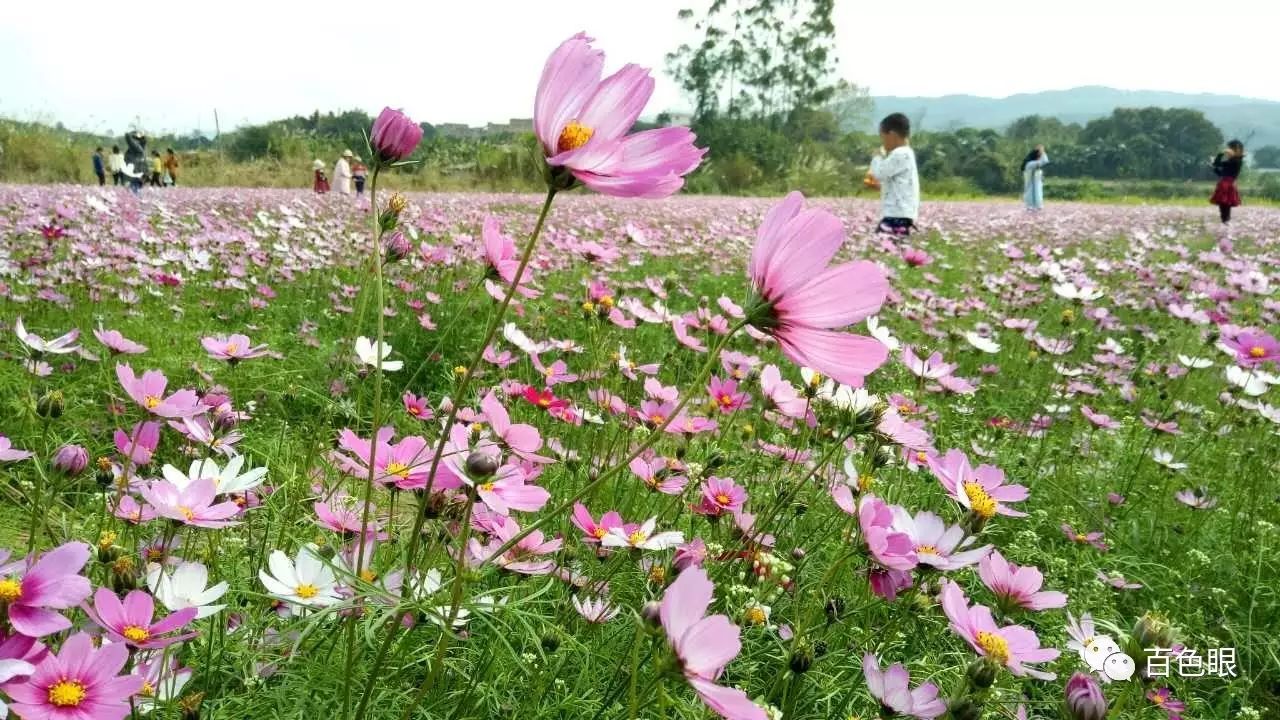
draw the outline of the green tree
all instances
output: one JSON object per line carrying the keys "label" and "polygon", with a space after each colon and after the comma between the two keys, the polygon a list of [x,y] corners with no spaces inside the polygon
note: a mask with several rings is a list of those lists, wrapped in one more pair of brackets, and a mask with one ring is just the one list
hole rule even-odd
{"label": "green tree", "polygon": [[1252,153],[1252,162],[1259,167],[1270,168],[1280,168],[1280,146],[1269,145],[1261,147]]}

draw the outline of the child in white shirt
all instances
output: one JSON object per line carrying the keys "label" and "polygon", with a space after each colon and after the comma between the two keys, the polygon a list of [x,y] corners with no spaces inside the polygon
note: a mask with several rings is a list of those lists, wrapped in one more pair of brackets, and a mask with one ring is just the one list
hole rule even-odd
{"label": "child in white shirt", "polygon": [[909,118],[900,113],[894,113],[885,117],[880,123],[879,129],[883,147],[871,160],[870,173],[881,189],[882,215],[877,231],[900,236],[908,235],[914,228],[919,206],[919,183],[914,153],[909,144],[910,128]]}

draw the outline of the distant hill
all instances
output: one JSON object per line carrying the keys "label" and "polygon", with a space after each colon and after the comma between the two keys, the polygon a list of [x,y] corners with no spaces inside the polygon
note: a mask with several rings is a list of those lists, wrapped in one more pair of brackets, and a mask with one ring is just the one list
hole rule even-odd
{"label": "distant hill", "polygon": [[924,129],[949,130],[965,126],[1002,129],[1020,117],[1033,114],[1056,117],[1064,122],[1083,124],[1092,119],[1110,114],[1116,107],[1180,107],[1200,110],[1229,137],[1245,138],[1250,146],[1280,145],[1280,103],[1231,95],[1196,94],[1156,91],[1129,91],[1099,86],[1088,86],[1063,90],[1018,94],[1003,98],[991,98],[968,95],[949,95],[937,97],[875,97],[875,118],[897,111],[906,113],[915,125]]}

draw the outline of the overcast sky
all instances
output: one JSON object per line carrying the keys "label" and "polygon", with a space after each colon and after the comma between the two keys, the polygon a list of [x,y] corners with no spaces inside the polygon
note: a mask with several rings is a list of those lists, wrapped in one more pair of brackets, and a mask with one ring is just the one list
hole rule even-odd
{"label": "overcast sky", "polygon": [[[147,131],[213,130],[215,107],[224,127],[321,110],[399,106],[421,121],[480,123],[530,116],[537,78],[548,51],[570,34],[585,29],[606,52],[610,69],[630,60],[654,68],[658,86],[646,116],[687,105],[663,70],[663,56],[685,38],[685,25],[675,18],[679,8],[705,5],[705,0],[386,0],[334,3],[323,0],[135,0],[126,4],[86,0],[6,1],[0,29],[0,116],[63,122],[72,128],[121,132],[137,117]],[[1232,0],[1215,5],[1198,0],[837,0],[836,23],[841,76],[880,95],[933,95],[963,93],[991,96],[1095,84],[1122,88],[1225,93],[1280,100],[1276,47],[1249,28],[1275,28],[1280,19],[1278,0]]]}

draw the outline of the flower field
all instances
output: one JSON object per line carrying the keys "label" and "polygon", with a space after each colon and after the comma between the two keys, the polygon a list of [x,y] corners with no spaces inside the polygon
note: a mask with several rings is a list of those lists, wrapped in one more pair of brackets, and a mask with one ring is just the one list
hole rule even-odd
{"label": "flower field", "polygon": [[546,196],[396,194],[394,166],[413,153],[423,129],[388,107],[371,126],[369,197],[239,189],[129,191],[0,185],[0,716],[34,720],[309,718],[1029,718],[1274,718],[1280,710],[1279,563],[1280,375],[1280,212],[1247,208],[1227,233],[1194,208],[1057,206],[1033,215],[1000,203],[927,204],[914,237],[875,235],[876,205],[810,198],[693,198],[674,195],[706,153],[686,127],[630,132],[653,90],[652,77],[634,64],[603,77],[604,56],[579,34],[551,53],[536,94],[534,125],[546,162]]}

